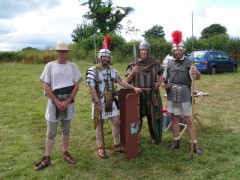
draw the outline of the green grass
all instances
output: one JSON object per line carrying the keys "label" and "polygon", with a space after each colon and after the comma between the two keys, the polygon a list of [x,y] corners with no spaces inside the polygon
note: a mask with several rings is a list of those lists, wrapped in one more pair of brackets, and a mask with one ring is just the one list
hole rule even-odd
{"label": "green grass", "polygon": [[[240,70],[236,73],[228,73],[213,75],[203,75],[201,80],[195,83],[197,90],[210,93],[198,111],[200,120],[205,124],[206,128],[203,130],[196,124],[198,139],[200,147],[204,149],[204,153],[201,157],[196,155],[191,159],[189,138],[185,132],[181,139],[181,148],[175,151],[171,151],[167,148],[172,140],[172,135],[171,131],[163,132],[163,142],[159,145],[150,145],[147,124],[145,119],[141,135],[141,153],[139,157],[131,161],[126,161],[123,154],[116,154],[111,151],[112,144],[111,127],[110,120],[105,126],[105,139],[107,151],[111,158],[105,160],[98,159],[96,152],[96,144],[93,123],[90,117],[90,96],[85,82],[85,73],[87,68],[94,64],[83,61],[77,63],[84,78],[84,80],[80,85],[80,90],[76,98],[77,116],[74,118],[71,130],[70,147],[70,152],[76,157],[78,161],[76,165],[70,165],[63,161],[61,155],[61,132],[58,133],[51,157],[52,161],[52,165],[45,169],[37,172],[33,170],[34,166],[44,154],[45,143],[46,125],[44,116],[47,98],[43,94],[42,88],[39,79],[45,65],[29,64],[0,64],[0,100],[1,104],[0,111],[0,179],[239,179],[240,159],[240,145],[239,141],[240,137],[240,108],[239,110],[240,98],[239,88],[240,80]],[[126,64],[113,64],[123,78]],[[164,90],[160,89],[163,95]]]}

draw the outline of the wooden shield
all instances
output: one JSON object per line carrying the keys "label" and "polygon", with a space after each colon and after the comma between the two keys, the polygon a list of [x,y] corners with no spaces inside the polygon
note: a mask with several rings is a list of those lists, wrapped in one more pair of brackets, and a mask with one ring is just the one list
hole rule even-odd
{"label": "wooden shield", "polygon": [[126,149],[126,160],[130,160],[138,156],[140,151],[139,142],[140,123],[138,115],[138,101],[139,95],[132,90],[130,89],[121,89],[120,92],[120,100],[119,98],[120,104],[120,117],[121,121],[120,130],[120,137],[121,145],[125,147]]}

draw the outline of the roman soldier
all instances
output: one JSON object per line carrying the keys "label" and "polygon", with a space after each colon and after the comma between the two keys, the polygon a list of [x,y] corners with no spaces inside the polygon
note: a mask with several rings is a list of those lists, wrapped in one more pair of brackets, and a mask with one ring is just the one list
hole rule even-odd
{"label": "roman soldier", "polygon": [[173,41],[172,52],[173,58],[168,61],[167,66],[164,72],[164,83],[162,84],[163,88],[167,90],[167,101],[168,99],[167,108],[168,112],[172,113],[172,117],[173,141],[169,149],[175,150],[179,148],[180,146],[179,125],[179,121],[182,115],[184,118],[185,123],[186,121],[189,136],[192,137],[193,135],[193,149],[194,153],[201,155],[203,151],[199,149],[197,144],[195,128],[192,135],[192,122],[193,120],[192,109],[191,88],[192,80],[199,80],[201,75],[201,74],[189,59],[186,58],[185,53],[186,50],[182,41],[182,31],[174,31],[172,34]]}
{"label": "roman soldier", "polygon": [[109,158],[105,151],[104,139],[104,135],[103,128],[104,120],[111,119],[113,126],[113,138],[114,142],[113,149],[114,152],[125,152],[125,148],[120,145],[119,138],[119,131],[120,123],[118,105],[114,99],[114,84],[117,83],[126,88],[133,89],[137,92],[140,92],[141,90],[132,86],[124,81],[122,81],[118,73],[113,67],[109,66],[111,57],[111,51],[109,50],[111,42],[111,36],[106,36],[103,42],[102,48],[98,54],[99,63],[92,67],[87,70],[86,75],[86,80],[88,87],[89,85],[90,92],[92,96],[92,119],[94,119],[94,123],[96,132],[96,136],[98,148],[98,151],[97,151],[99,158]]}
{"label": "roman soldier", "polygon": [[150,57],[150,43],[144,40],[139,45],[139,51],[140,57],[136,60],[132,61],[128,66],[125,75],[127,79],[127,82],[131,84],[136,87],[142,88],[142,93],[141,91],[140,98],[139,115],[141,123],[141,129],[142,125],[143,119],[146,115],[147,118],[150,136],[151,136],[151,143],[156,144],[160,144],[162,137],[162,116],[163,118],[162,109],[162,102],[159,89],[163,79],[162,77],[163,69],[159,62],[156,58]]}

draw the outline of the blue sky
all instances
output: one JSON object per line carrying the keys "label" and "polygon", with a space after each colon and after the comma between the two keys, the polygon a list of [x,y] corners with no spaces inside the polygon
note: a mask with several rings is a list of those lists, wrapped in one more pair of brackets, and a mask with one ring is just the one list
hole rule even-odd
{"label": "blue sky", "polygon": [[[64,41],[67,43],[72,43],[71,34],[76,27],[83,22],[82,15],[86,13],[87,8],[80,6],[80,0],[33,0],[29,1],[25,0],[0,0],[0,5],[1,9],[0,14],[0,51],[5,51],[20,50],[25,47],[29,46],[41,49],[55,46],[56,42],[60,41]],[[191,37],[192,33],[192,13],[193,11],[194,28],[193,35],[199,37],[202,30],[212,24],[217,23],[226,27],[229,35],[233,37],[240,37],[240,23],[238,23],[238,17],[240,17],[240,0],[151,0],[144,1],[140,0],[113,0],[115,6],[129,6],[134,8],[134,12],[124,19],[122,25],[126,28],[127,21],[130,20],[134,26],[140,30],[138,34],[125,35],[125,30],[122,31],[122,36],[128,41],[132,39],[143,40],[141,34],[155,25],[161,25],[166,35],[166,39],[171,41],[171,33],[175,30],[181,30],[183,33],[183,38]]]}

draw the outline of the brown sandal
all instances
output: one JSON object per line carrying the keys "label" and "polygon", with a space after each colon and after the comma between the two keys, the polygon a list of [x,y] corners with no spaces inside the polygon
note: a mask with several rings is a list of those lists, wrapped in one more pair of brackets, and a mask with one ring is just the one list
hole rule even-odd
{"label": "brown sandal", "polygon": [[66,152],[63,152],[63,159],[69,163],[70,164],[75,164],[77,161],[70,155],[68,151],[64,151]]}
{"label": "brown sandal", "polygon": [[105,152],[104,147],[98,147],[98,154],[99,158],[106,159],[108,158],[108,156]]}
{"label": "brown sandal", "polygon": [[44,156],[39,163],[36,164],[34,170],[37,170],[35,171],[40,170],[50,165],[51,165],[51,163],[50,156]]}
{"label": "brown sandal", "polygon": [[118,145],[114,145],[113,150],[114,152],[125,153],[126,152],[124,147],[122,147],[119,143]]}

